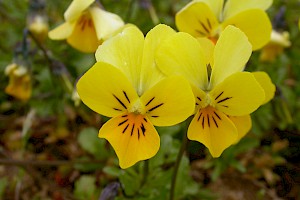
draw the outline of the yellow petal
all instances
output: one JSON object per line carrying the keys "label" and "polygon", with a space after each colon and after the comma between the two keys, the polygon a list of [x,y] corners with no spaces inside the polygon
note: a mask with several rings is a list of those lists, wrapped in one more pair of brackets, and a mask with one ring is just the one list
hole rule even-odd
{"label": "yellow petal", "polygon": [[252,126],[251,116],[249,115],[246,115],[242,116],[238,116],[240,117],[234,116],[229,116],[229,118],[234,124],[237,129],[238,133],[238,137],[236,142],[239,142],[241,138],[242,138],[248,133]]}
{"label": "yellow petal", "polygon": [[89,9],[90,12],[94,23],[96,32],[97,33],[97,37],[100,41],[100,39],[104,39],[104,40],[108,38],[117,30],[121,28],[124,24],[123,20],[117,15],[116,14],[105,11],[99,8],[94,6]]}
{"label": "yellow petal", "polygon": [[83,75],[79,80],[77,84],[77,90],[80,97],[84,103],[89,107],[96,112],[109,117],[114,117],[123,113],[129,108],[130,104],[135,101],[138,97],[132,86],[128,80],[121,71],[114,67],[106,63],[98,62]]}
{"label": "yellow petal", "polygon": [[31,96],[32,90],[31,79],[29,74],[26,74],[21,76],[17,76],[13,74],[9,76],[9,83],[7,87],[5,88],[5,92],[10,95],[23,101],[27,101]]}
{"label": "yellow petal", "polygon": [[114,37],[110,39],[105,41],[97,50],[95,55],[98,62],[100,61],[108,63],[121,70],[126,76],[140,96],[139,88],[142,60],[144,41],[144,36],[142,32],[137,28],[133,26],[131,26],[126,28],[121,32]]}
{"label": "yellow petal", "polygon": [[141,99],[141,100],[145,106],[146,113],[152,123],[156,126],[169,126],[174,125],[183,121],[193,114],[194,110],[195,104],[194,96],[191,88],[188,82],[182,77],[175,76],[164,79],[158,83],[149,90],[145,92]]}
{"label": "yellow petal", "polygon": [[253,74],[255,78],[263,89],[264,89],[265,95],[265,100],[264,98],[263,104],[267,103],[268,102],[274,97],[276,89],[275,85],[272,82],[268,74],[264,72],[255,72],[251,74]]}
{"label": "yellow petal", "polygon": [[205,56],[206,60],[206,64],[207,66],[210,65],[210,67],[213,67],[214,63],[214,52],[215,44],[210,40],[206,38],[197,38],[197,39],[201,46],[204,51]]}
{"label": "yellow petal", "polygon": [[211,97],[212,105],[214,105],[216,109],[221,111],[228,115],[233,116],[240,116],[249,114],[256,110],[262,103],[264,101],[265,97],[264,91],[253,75],[249,72],[238,72],[225,79],[222,83],[218,85],[209,93]]}
{"label": "yellow petal", "polygon": [[244,33],[237,28],[233,26],[228,26],[222,33],[215,47],[214,54],[214,65],[212,71],[210,82],[210,87],[211,89],[223,81],[227,77],[234,73],[239,71],[243,71],[244,67],[250,56],[252,52],[251,46],[247,38]]}
{"label": "yellow petal", "polygon": [[225,149],[236,142],[238,135],[237,130],[232,121],[223,113],[211,107],[207,107],[202,109],[196,114],[191,123],[188,129],[188,137],[190,140],[194,140],[199,142],[203,144],[208,148],[210,152],[213,157],[219,157]]}
{"label": "yellow petal", "polygon": [[175,32],[171,27],[161,24],[156,26],[148,32],[145,38],[144,48],[143,55],[142,67],[140,76],[141,80],[140,87],[140,93],[143,93],[154,85],[158,82],[163,78],[165,77],[163,73],[159,70],[156,64],[154,56],[157,49],[160,44],[166,39],[172,35],[176,33]]}
{"label": "yellow petal", "polygon": [[224,0],[197,0],[197,1],[206,3],[211,9],[216,17],[218,18],[216,19],[221,19],[222,12],[223,8]]}
{"label": "yellow petal", "polygon": [[113,118],[107,122],[102,127],[99,132],[99,137],[107,139],[114,149],[119,159],[119,164],[121,168],[126,168],[130,167],[139,161],[148,159],[154,156],[157,152],[159,148],[160,144],[160,139],[157,132],[153,126],[150,122],[148,118],[142,115],[138,115],[130,113]]}
{"label": "yellow petal", "polygon": [[222,25],[225,27],[229,25],[233,25],[237,27],[243,31],[245,33],[249,40],[252,46],[252,49],[255,50],[259,49],[265,45],[269,42],[271,36],[272,26],[268,16],[265,12],[259,9],[253,9],[251,10],[247,10],[236,15],[226,20]]}
{"label": "yellow petal", "polygon": [[90,6],[95,0],[73,0],[72,2],[67,9],[64,14],[64,16],[65,20],[70,22],[76,20],[81,16],[82,12]]}
{"label": "yellow petal", "polygon": [[94,53],[102,42],[103,41],[98,40],[93,22],[90,15],[86,14],[87,15],[82,15],[77,21],[73,31],[71,35],[67,38],[67,42],[73,47],[80,51],[87,53]]}
{"label": "yellow petal", "polygon": [[188,33],[195,37],[211,37],[215,36],[216,33],[214,32],[217,28],[219,24],[216,17],[213,12],[207,4],[203,2],[195,1],[193,1],[187,5],[176,14],[175,19],[176,25],[179,31],[187,32]]}
{"label": "yellow petal", "polygon": [[158,66],[161,71],[167,75],[181,75],[185,77],[191,84],[204,90],[206,89],[208,81],[206,65],[206,61],[203,50],[200,45],[198,41],[187,33],[176,33],[168,39],[166,39],[162,45],[158,48],[156,55],[156,59]]}
{"label": "yellow petal", "polygon": [[48,35],[50,39],[55,40],[63,40],[68,38],[72,33],[74,29],[76,22],[71,23],[67,22],[66,22],[62,24],[50,31],[49,31]]}
{"label": "yellow petal", "polygon": [[274,0],[242,0],[244,1],[236,0],[228,0],[226,4],[225,3],[224,14],[224,19],[227,19],[241,12],[252,9],[259,9],[264,10],[268,9],[271,5],[273,1]]}

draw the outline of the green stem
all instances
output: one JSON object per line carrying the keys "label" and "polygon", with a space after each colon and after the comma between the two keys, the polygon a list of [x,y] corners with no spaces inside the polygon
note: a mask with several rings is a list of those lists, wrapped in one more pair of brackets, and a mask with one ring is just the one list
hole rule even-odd
{"label": "green stem", "polygon": [[127,13],[125,19],[126,23],[127,22],[130,20],[132,12],[133,12],[133,8],[134,6],[135,0],[130,0],[128,4],[128,8]]}
{"label": "green stem", "polygon": [[177,177],[178,171],[180,164],[181,161],[187,145],[188,140],[187,135],[188,121],[190,120],[188,120],[184,123],[186,123],[185,130],[184,129],[185,132],[183,136],[182,143],[178,154],[176,160],[173,173],[171,185],[170,192],[170,200],[174,200],[175,194],[175,190]]}
{"label": "green stem", "polygon": [[144,162],[143,171],[143,176],[141,182],[140,188],[143,187],[144,184],[146,183],[149,172],[149,160],[145,160]]}

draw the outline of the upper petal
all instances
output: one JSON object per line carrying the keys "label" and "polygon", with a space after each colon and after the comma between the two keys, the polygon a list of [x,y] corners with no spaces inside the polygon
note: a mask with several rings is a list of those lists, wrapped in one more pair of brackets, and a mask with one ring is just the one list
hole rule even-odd
{"label": "upper petal", "polygon": [[50,31],[49,31],[48,35],[50,39],[55,40],[62,40],[68,38],[72,33],[74,29],[76,22],[76,21],[71,23],[67,22],[66,22],[62,24]]}
{"label": "upper petal", "polygon": [[212,104],[216,109],[221,111],[228,115],[233,116],[240,116],[249,114],[256,110],[262,103],[265,98],[265,92],[255,78],[250,72],[237,72],[227,78],[221,83],[214,88],[209,94],[211,97]]}
{"label": "upper petal", "polygon": [[164,79],[158,83],[149,90],[146,91],[141,98],[141,100],[145,106],[146,114],[155,126],[170,126],[174,125],[183,121],[193,114],[194,110],[195,104],[194,96],[191,88],[188,82],[182,77],[174,76],[176,77],[169,77]]}
{"label": "upper petal", "polygon": [[228,0],[226,4],[225,5],[224,12],[224,16],[223,14],[225,20],[243,11],[251,9],[259,9],[264,10],[268,9],[271,5],[273,1],[274,0],[242,0],[244,1],[236,0]]}
{"label": "upper petal", "polygon": [[206,58],[204,57],[204,53],[198,41],[187,33],[180,32],[173,35],[169,38],[165,40],[163,44],[158,48],[156,55],[156,59],[158,66],[161,71],[167,75],[181,75],[185,77],[191,84],[204,90],[207,86],[208,81],[206,65]]}
{"label": "upper petal", "polygon": [[171,27],[161,24],[156,26],[148,32],[145,38],[144,48],[143,53],[142,67],[140,76],[141,80],[140,82],[139,93],[142,94],[158,82],[163,78],[166,76],[158,69],[158,68],[157,64],[156,64],[154,56],[156,52],[159,45],[166,39],[172,35],[176,33],[175,32]]}
{"label": "upper petal", "polygon": [[95,0],[73,0],[72,2],[67,9],[64,14],[64,17],[66,21],[73,21],[77,19],[81,15],[83,11],[89,7]]}
{"label": "upper petal", "polygon": [[157,152],[160,146],[160,139],[157,132],[153,126],[150,122],[148,118],[142,115],[138,115],[131,113],[127,114],[124,114],[117,117],[113,118],[104,124],[101,128],[99,132],[99,137],[107,139],[114,149],[119,159],[119,164],[122,169],[130,167],[139,161],[148,159],[154,156]]}
{"label": "upper petal", "polygon": [[246,36],[242,31],[237,28],[233,26],[228,26],[222,33],[215,47],[214,52],[214,65],[212,71],[210,82],[210,87],[211,89],[223,81],[224,79],[232,74],[243,70],[246,63],[249,59],[252,52],[251,44],[249,42]]}
{"label": "upper petal", "polygon": [[252,49],[255,50],[259,49],[265,45],[270,41],[272,26],[268,16],[263,10],[257,9],[251,9],[237,14],[226,20],[222,25],[225,27],[229,25],[233,25],[237,27],[243,31],[246,35],[248,39],[252,46]]}
{"label": "upper petal", "polygon": [[204,37],[213,36],[215,35],[214,31],[218,26],[219,24],[217,19],[213,12],[207,4],[203,2],[197,1],[193,1],[188,4],[176,14],[175,19],[176,25],[179,31],[187,32],[188,33],[195,37]]}
{"label": "upper petal", "polygon": [[134,88],[138,91],[139,86],[141,69],[143,52],[144,42],[144,37],[142,32],[138,28],[131,26],[126,28],[120,33],[106,41],[98,48],[95,55],[98,62],[100,61],[108,63],[116,67],[121,70],[132,84]]}
{"label": "upper petal", "polygon": [[268,102],[274,97],[276,89],[275,85],[272,82],[268,74],[264,72],[260,71],[262,72],[255,72],[251,73],[253,74],[255,78],[263,89],[265,93],[265,98],[263,102],[263,104],[267,103]]}
{"label": "upper petal", "polygon": [[211,9],[217,18],[217,19],[221,19],[222,18],[222,14],[223,8],[224,0],[197,0],[197,1],[206,3]]}
{"label": "upper petal", "polygon": [[94,6],[89,9],[89,10],[91,14],[95,28],[97,34],[97,38],[100,40],[101,39],[106,39],[110,37],[113,33],[125,25],[122,19],[117,15],[113,13],[108,12],[98,7]]}
{"label": "upper petal", "polygon": [[131,84],[122,72],[116,68],[106,63],[97,62],[94,66],[87,71],[79,80],[77,84],[77,90],[80,97],[85,104],[89,107],[96,112],[109,117],[113,117],[125,112],[132,102],[136,101],[138,97],[134,89]]}
{"label": "upper petal", "polygon": [[208,148],[210,152],[213,157],[219,157],[226,148],[233,144],[237,141],[238,135],[237,130],[232,121],[223,113],[211,107],[207,107],[203,109],[200,109],[193,119],[188,129],[188,138],[191,140],[195,140],[203,144]]}

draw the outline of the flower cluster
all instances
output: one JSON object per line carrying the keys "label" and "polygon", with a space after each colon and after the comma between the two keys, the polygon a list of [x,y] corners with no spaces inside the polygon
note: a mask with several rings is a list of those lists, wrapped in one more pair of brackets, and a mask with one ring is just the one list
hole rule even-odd
{"label": "flower cluster", "polygon": [[154,126],[171,126],[185,121],[188,117],[193,116],[187,132],[188,139],[199,141],[207,147],[213,157],[219,157],[225,149],[239,141],[251,128],[251,119],[250,114],[273,98],[275,91],[275,87],[266,72],[248,72],[244,70],[253,50],[259,49],[269,42],[272,29],[270,21],[265,11],[271,4],[272,0],[257,1],[244,0],[246,1],[229,0],[224,4],[224,0],[194,0],[176,14],[176,26],[181,32],[177,32],[168,26],[162,24],[158,25],[148,32],[146,36],[135,26],[124,26],[124,22],[116,15],[103,10],[91,0],[74,0],[65,13],[65,23],[50,32],[49,37],[53,39],[66,39],[69,44],[75,48],[84,52],[95,52],[97,62],[80,78],[77,84],[77,90],[82,102],[96,112],[111,119],[102,126],[99,132],[99,138],[105,138],[112,145],[119,159],[120,168],[126,168],[130,167],[139,161],[151,158],[158,152],[160,145],[160,138]]}

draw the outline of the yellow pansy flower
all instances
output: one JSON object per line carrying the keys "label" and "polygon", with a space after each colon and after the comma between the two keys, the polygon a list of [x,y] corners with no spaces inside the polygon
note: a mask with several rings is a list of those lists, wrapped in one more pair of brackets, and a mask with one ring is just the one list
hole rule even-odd
{"label": "yellow pansy flower", "polygon": [[119,159],[120,168],[127,168],[139,161],[148,159],[154,156],[158,151],[160,144],[160,138],[154,126],[169,126],[174,125],[183,121],[193,113],[195,101],[192,90],[187,80],[180,76],[174,76],[166,78],[158,69],[154,60],[154,53],[158,45],[165,39],[171,35],[175,34],[174,30],[167,26],[163,25],[158,25],[150,31],[145,38],[142,32],[137,27],[130,27],[126,28],[120,33],[103,43],[96,52],[97,63],[82,76],[77,84],[77,90],[79,95],[84,103],[96,112],[108,117],[113,117],[102,126],[99,132],[99,137],[107,139],[114,149]]}
{"label": "yellow pansy flower", "polygon": [[224,0],[194,0],[187,5],[176,14],[176,25],[179,30],[190,34],[195,37],[206,37],[216,42],[221,32],[229,25],[235,26],[242,30],[247,36],[254,50],[260,49],[269,41],[272,28],[271,23],[265,11],[272,3],[272,0],[227,0],[224,7]]}
{"label": "yellow pansy flower", "polygon": [[121,18],[117,15],[106,11],[102,9],[96,5],[92,5],[96,0],[73,0],[72,2],[64,14],[65,22],[53,30],[49,32],[49,37],[54,40],[60,40],[67,39],[67,42],[74,48],[83,52],[90,53],[95,52],[98,47],[104,40],[108,38],[125,25]]}
{"label": "yellow pansy flower", "polygon": [[271,39],[267,45],[263,47],[260,56],[260,60],[263,61],[269,61],[271,62],[275,60],[277,56],[283,52],[283,49],[291,46],[291,42],[289,40],[289,33],[285,31],[286,32],[280,33],[276,31],[274,29],[271,34]]}
{"label": "yellow pansy flower", "polygon": [[22,65],[18,65],[15,63],[11,63],[13,64],[8,65],[5,70],[5,75],[9,76],[9,83],[7,87],[5,88],[5,92],[10,95],[21,100],[25,101],[29,99],[31,95],[32,90],[31,83],[31,78],[29,74],[27,69],[23,66]]}
{"label": "yellow pansy flower", "polygon": [[[250,73],[242,71],[252,52],[252,48],[245,34],[237,28],[233,26],[228,26],[222,33],[216,45],[203,49],[203,41],[198,40],[188,34],[183,32],[177,33],[164,41],[157,51],[156,55],[156,59],[159,69],[167,75],[183,75],[190,83],[192,87],[196,101],[195,105],[195,115],[188,129],[188,138],[203,143],[209,150],[213,157],[219,157],[226,148],[235,143],[248,132],[251,126],[251,119],[249,114],[256,110],[259,106],[268,101],[273,97],[275,88],[267,74],[263,72]],[[204,52],[207,48],[213,50],[212,57],[206,58],[210,53]],[[205,47],[209,46],[207,42]]]}

